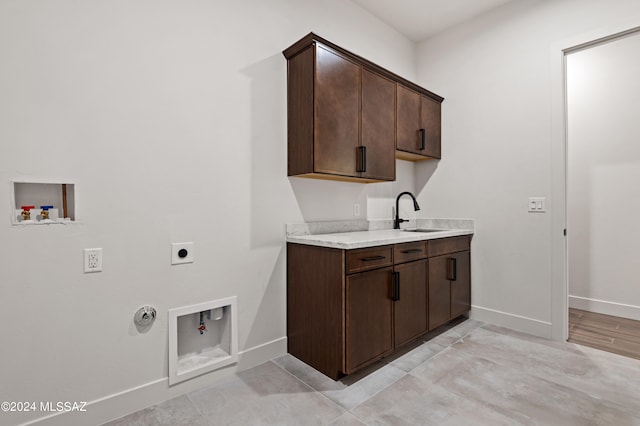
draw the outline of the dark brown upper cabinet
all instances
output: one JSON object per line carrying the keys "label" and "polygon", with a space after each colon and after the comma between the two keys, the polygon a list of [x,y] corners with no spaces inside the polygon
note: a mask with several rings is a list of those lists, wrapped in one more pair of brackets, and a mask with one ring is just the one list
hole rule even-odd
{"label": "dark brown upper cabinet", "polygon": [[[358,65],[340,56],[321,46],[316,46],[309,51],[315,51],[315,72],[314,87],[315,101],[312,107],[314,115],[305,117],[295,117],[299,120],[313,120],[313,158],[308,171],[333,175],[352,176],[357,176],[357,149],[360,145],[359,141],[361,82],[361,70]],[[295,151],[300,145],[290,147]]]}
{"label": "dark brown upper cabinet", "polygon": [[[406,159],[406,151],[396,151],[397,119],[405,115],[398,110],[398,87],[408,88],[438,107],[437,128],[439,133],[439,108],[442,98],[312,33],[282,52],[288,61],[288,175],[327,179],[366,182],[395,181],[395,157]],[[423,108],[419,102],[412,112],[421,117],[430,108]],[[424,120],[416,119],[413,131],[425,127]],[[427,158],[424,152],[417,152],[411,160]],[[438,133],[438,155],[432,158],[439,158],[439,137]]]}
{"label": "dark brown upper cabinet", "polygon": [[397,83],[397,98],[396,157],[405,160],[415,161],[441,158],[441,102]]}
{"label": "dark brown upper cabinet", "polygon": [[365,150],[361,155],[366,162],[362,176],[366,178],[389,181],[395,180],[395,161],[394,157],[395,149],[391,142],[395,140],[395,83],[388,79],[376,73],[362,68],[361,145]]}

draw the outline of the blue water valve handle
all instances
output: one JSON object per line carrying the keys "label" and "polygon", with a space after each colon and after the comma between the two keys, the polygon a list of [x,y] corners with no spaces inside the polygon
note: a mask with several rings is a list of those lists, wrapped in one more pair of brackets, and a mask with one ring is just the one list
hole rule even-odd
{"label": "blue water valve handle", "polygon": [[51,205],[46,205],[48,206],[40,206],[41,209],[47,211],[50,209],[51,209],[55,206]]}

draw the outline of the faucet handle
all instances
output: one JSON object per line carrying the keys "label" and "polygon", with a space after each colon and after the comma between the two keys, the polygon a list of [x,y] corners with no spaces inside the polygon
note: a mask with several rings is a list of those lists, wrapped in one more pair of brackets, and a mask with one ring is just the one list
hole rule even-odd
{"label": "faucet handle", "polygon": [[403,219],[398,217],[398,218],[395,219],[394,224],[394,229],[400,229],[400,224],[403,222],[407,222],[410,220],[408,219]]}

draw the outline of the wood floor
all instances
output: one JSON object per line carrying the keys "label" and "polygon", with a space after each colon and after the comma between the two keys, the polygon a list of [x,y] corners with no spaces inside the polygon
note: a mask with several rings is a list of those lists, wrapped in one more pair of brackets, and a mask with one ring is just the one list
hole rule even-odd
{"label": "wood floor", "polygon": [[640,321],[622,318],[585,311],[569,308],[569,342],[583,345],[625,356],[633,358],[640,359]]}

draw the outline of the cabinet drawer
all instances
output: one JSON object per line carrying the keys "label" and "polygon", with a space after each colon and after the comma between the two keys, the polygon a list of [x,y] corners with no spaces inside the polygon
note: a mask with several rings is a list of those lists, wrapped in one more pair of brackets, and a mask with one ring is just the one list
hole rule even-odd
{"label": "cabinet drawer", "polygon": [[452,253],[461,251],[470,250],[471,235],[466,235],[465,236],[453,237],[431,240],[429,240],[428,249],[428,256],[431,257],[448,253]]}
{"label": "cabinet drawer", "polygon": [[392,265],[392,246],[383,246],[381,247],[375,247],[351,250],[346,252],[346,259],[347,273],[352,273]]}
{"label": "cabinet drawer", "polygon": [[394,245],[393,254],[394,252],[394,264],[402,263],[414,260],[422,259],[427,257],[427,251],[428,241],[419,241],[417,242],[413,242],[398,244]]}

